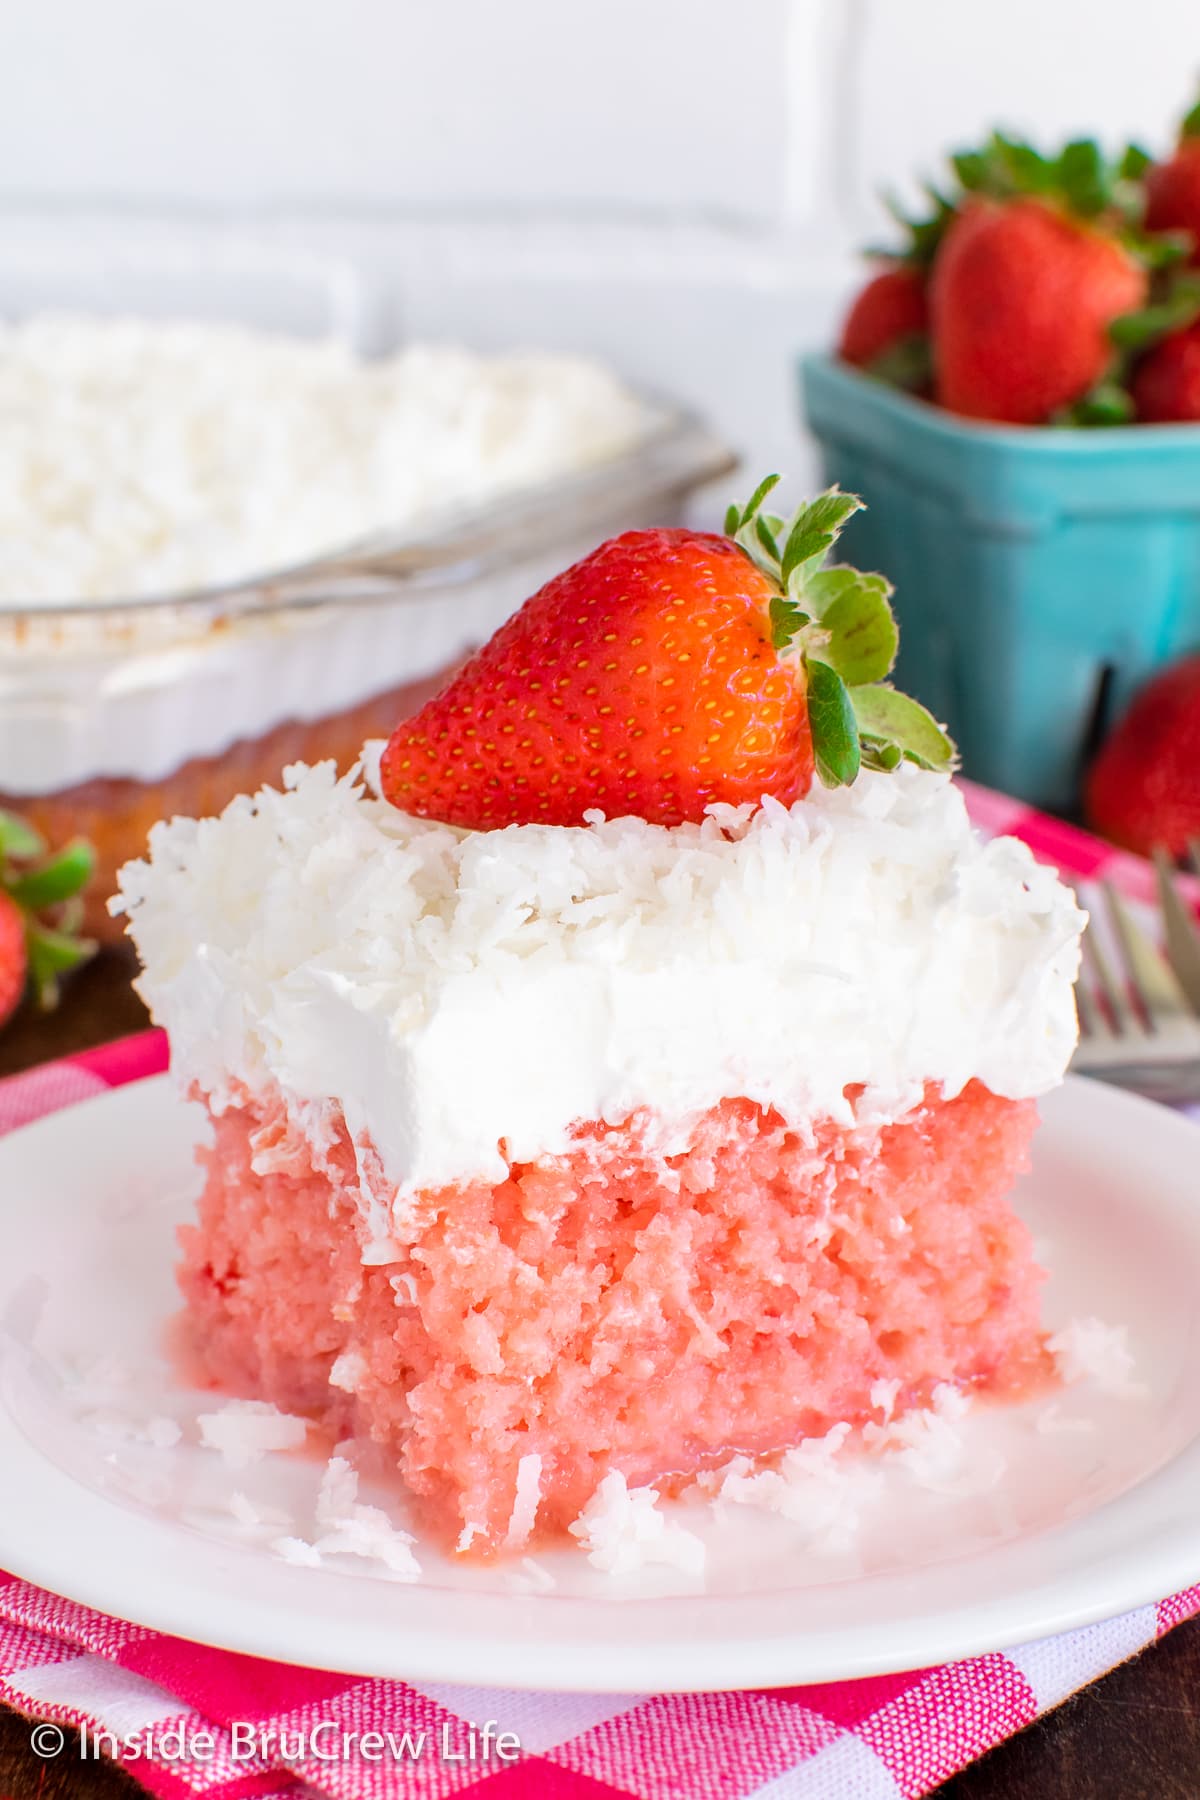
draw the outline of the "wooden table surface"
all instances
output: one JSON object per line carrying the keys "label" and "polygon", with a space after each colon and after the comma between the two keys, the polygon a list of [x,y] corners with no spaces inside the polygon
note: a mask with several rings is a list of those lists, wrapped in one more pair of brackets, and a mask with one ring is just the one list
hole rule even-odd
{"label": "wooden table surface", "polygon": [[[937,1800],[1200,1800],[1200,1619],[1178,1628],[1162,1643],[1113,1673],[943,1786]],[[79,974],[58,1012],[45,1018],[25,1013],[0,1032],[0,1076],[135,1031],[146,1022],[145,1012],[129,985],[130,964],[119,956],[106,956]],[[68,1752],[51,1764],[38,1761],[29,1748],[29,1722],[0,1708],[0,1800],[128,1800],[144,1791],[118,1770],[103,1764],[82,1764]]]}

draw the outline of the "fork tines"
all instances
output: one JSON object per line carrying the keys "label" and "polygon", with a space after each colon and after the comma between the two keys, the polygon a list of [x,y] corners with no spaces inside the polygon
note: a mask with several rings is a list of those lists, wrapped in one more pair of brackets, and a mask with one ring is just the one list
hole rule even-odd
{"label": "fork tines", "polygon": [[[1200,1100],[1200,930],[1179,887],[1174,866],[1166,856],[1156,856],[1165,955],[1109,880],[1104,881],[1080,899],[1089,909],[1077,998],[1081,1037],[1074,1068],[1162,1097]],[[1200,841],[1193,849],[1200,868]]]}

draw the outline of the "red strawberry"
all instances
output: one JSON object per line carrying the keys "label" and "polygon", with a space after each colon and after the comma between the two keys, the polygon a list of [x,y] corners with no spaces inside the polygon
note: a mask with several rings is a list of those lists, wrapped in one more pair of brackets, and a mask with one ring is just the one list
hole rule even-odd
{"label": "red strawberry", "polygon": [[895,631],[883,578],[819,567],[857,500],[833,490],[785,522],[766,518],[758,510],[777,477],[761,485],[746,510],[731,509],[726,537],[683,530],[636,531],[611,540],[542,588],[414,718],[401,724],[386,747],[381,772],[385,797],[410,813],[476,829],[527,823],[578,825],[592,808],[669,825],[700,819],[711,802],[757,802],[767,793],[788,804],[808,790],[815,766],[826,782],[853,780],[861,759],[889,768],[905,754],[924,762],[948,762],[952,747],[917,703],[877,685],[895,657]]}
{"label": "red strawberry", "polygon": [[1181,231],[1190,234],[1193,244],[1190,259],[1193,265],[1200,264],[1200,136],[1188,134],[1185,124],[1185,133],[1173,155],[1167,161],[1150,167],[1144,176],[1146,197],[1145,226],[1150,231]]}
{"label": "red strawberry", "polygon": [[850,308],[843,323],[838,353],[844,361],[869,370],[883,357],[909,340],[920,338],[927,331],[928,321],[925,276],[923,271],[909,264],[899,263],[877,274],[861,289]]}
{"label": "red strawberry", "polygon": [[1024,195],[1004,201],[974,197],[948,226],[935,261],[930,292],[936,395],[943,406],[965,416],[1018,424],[1042,424],[1083,397],[1104,376],[1114,352],[1107,332],[1114,318],[1142,307],[1148,290],[1144,271],[1115,239],[1051,203]]}
{"label": "red strawberry", "polygon": [[78,937],[79,894],[93,871],[94,857],[88,845],[74,842],[48,861],[43,861],[45,847],[36,833],[19,817],[0,811],[0,1025],[4,1024],[20,1003],[27,986],[31,986],[43,1007],[55,1004],[59,977],[91,956],[95,945]]}
{"label": "red strawberry", "polygon": [[385,793],[398,805],[454,823],[485,827],[527,818],[555,824],[578,823],[591,806],[613,814],[635,813],[666,824],[699,817],[713,798],[756,799],[769,790],[790,802],[811,784],[813,757],[800,663],[782,664],[772,648],[769,608],[776,589],[732,540],[681,530],[648,530],[618,536],[543,587],[439,697],[393,737],[382,764]]}
{"label": "red strawberry", "polygon": [[1145,855],[1161,843],[1176,857],[1185,852],[1189,838],[1200,837],[1200,656],[1191,656],[1154,678],[1138,695],[1127,714],[1103,746],[1092,767],[1086,789],[1087,810],[1092,823],[1105,836],[1123,847]]}
{"label": "red strawberry", "polygon": [[1200,421],[1200,320],[1185,328],[1167,335],[1141,359],[1131,382],[1138,420],[1155,423]]}
{"label": "red strawberry", "polygon": [[27,981],[28,965],[24,916],[15,901],[0,889],[0,1025],[4,1024],[15,1011],[23,996]]}

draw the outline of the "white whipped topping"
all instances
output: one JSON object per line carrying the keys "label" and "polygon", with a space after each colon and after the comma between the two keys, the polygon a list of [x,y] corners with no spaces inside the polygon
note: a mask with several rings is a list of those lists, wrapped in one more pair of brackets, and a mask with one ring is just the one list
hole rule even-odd
{"label": "white whipped topping", "polygon": [[288,771],[288,790],[238,798],[218,820],[164,822],[153,829],[149,860],[126,866],[120,884],[144,967],[140,990],[172,1038],[174,1071],[220,1100],[234,1084],[277,1089],[311,1128],[314,1104],[341,1107],[352,1135],[366,1134],[399,1194],[506,1173],[507,1163],[565,1151],[574,1125],[650,1110],[664,1151],[683,1146],[695,1116],[726,1096],[744,1096],[798,1124],[823,1116],[849,1121],[848,1084],[866,1085],[858,1110],[894,1118],[932,1081],[953,1095],[974,1077],[1008,1097],[1040,1095],[1061,1079],[1077,1036],[1072,990],[1083,918],[1070,892],[1015,839],[980,840],[948,778],[907,767],[785,806],[714,808],[703,824],[664,829],[631,817],[574,828],[529,826],[472,834],[402,814],[325,765]]}

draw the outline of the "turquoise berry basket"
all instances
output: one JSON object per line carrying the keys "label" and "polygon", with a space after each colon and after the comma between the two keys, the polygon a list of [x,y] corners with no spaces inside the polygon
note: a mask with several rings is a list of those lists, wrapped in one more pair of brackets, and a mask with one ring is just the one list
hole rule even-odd
{"label": "turquoise berry basket", "polygon": [[1075,810],[1085,756],[1097,737],[1157,666],[1200,645],[1200,426],[1126,427],[1092,431],[995,427],[964,421],[878,383],[821,354],[802,360],[805,416],[821,450],[826,480],[863,496],[868,510],[852,519],[843,539],[847,560],[884,572],[894,583],[902,646],[895,680],[945,720],[959,744],[966,774],[1053,811]]}

